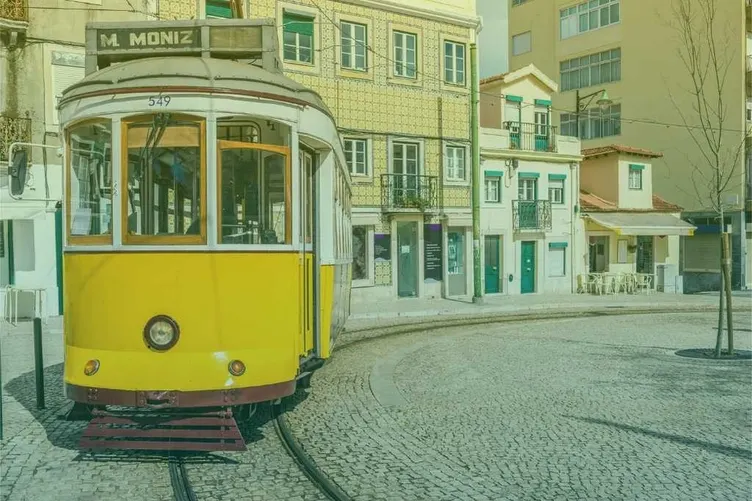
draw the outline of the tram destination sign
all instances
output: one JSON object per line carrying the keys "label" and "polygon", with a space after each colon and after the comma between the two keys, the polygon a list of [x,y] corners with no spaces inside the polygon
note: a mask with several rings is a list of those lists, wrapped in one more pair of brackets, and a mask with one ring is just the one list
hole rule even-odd
{"label": "tram destination sign", "polygon": [[201,48],[201,26],[194,27],[180,27],[156,29],[131,28],[103,29],[96,29],[97,50],[101,52],[110,51],[122,51],[166,49],[196,49]]}

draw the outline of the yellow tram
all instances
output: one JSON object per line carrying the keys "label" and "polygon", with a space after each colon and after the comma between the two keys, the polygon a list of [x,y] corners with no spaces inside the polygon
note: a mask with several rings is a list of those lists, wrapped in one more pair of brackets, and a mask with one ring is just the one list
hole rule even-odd
{"label": "yellow tram", "polygon": [[[330,354],[335,340],[349,314],[351,246],[351,187],[343,150],[332,114],[316,93],[284,76],[279,68],[274,22],[266,20],[204,21],[87,25],[87,77],[66,89],[58,104],[65,143],[64,208],[65,388],[77,411],[93,411],[94,417],[83,436],[81,446],[115,448],[244,449],[238,433],[227,428],[239,414],[247,417],[253,404],[290,396]],[[188,47],[128,44],[134,40],[164,42],[166,32],[173,41],[185,40],[187,32],[202,40]],[[165,429],[140,433],[129,427],[158,414]]]}

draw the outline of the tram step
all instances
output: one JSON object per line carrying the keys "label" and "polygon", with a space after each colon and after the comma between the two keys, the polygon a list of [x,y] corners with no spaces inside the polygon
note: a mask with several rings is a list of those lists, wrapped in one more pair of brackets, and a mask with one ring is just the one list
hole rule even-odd
{"label": "tram step", "polygon": [[182,415],[176,413],[142,412],[127,413],[122,411],[115,413],[96,411],[81,437],[79,446],[84,449],[121,449],[183,451],[243,451],[247,450],[236,421],[231,412],[211,413],[193,413]]}

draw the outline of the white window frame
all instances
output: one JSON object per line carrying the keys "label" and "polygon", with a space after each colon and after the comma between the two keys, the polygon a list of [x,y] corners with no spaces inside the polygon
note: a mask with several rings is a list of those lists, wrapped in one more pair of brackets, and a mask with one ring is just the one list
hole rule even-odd
{"label": "white window frame", "polygon": [[[547,261],[548,277],[558,277],[556,278],[566,277],[567,263],[566,254],[567,256],[567,247],[549,247],[548,250]],[[561,268],[556,270],[553,266],[553,258],[552,260],[553,253],[560,253],[561,259]]]}
{"label": "white window frame", "polygon": [[342,139],[343,145],[345,152],[345,157],[347,160],[347,147],[348,143],[352,144],[354,147],[356,143],[363,143],[365,149],[364,168],[365,172],[361,173],[353,171],[353,166],[347,164],[352,178],[370,178],[372,174],[371,165],[371,147],[369,138],[347,136]]}
{"label": "white window frame", "polygon": [[352,279],[352,287],[362,287],[373,286],[375,283],[375,271],[374,248],[374,239],[375,227],[371,224],[365,224],[353,223],[351,229],[351,240],[352,238],[352,232],[356,226],[365,227],[366,229],[365,247],[366,253],[367,279]]}
{"label": "white window frame", "polygon": [[[449,39],[442,40],[443,54],[443,66],[442,71],[444,83],[463,87],[466,85],[467,51],[467,47],[465,43],[459,42]],[[457,53],[458,46],[462,48],[462,55],[461,59],[458,58]],[[452,68],[447,68],[447,62],[450,59],[452,63]],[[451,72],[451,78],[447,79],[447,72]],[[451,54],[449,54],[449,49],[451,49]]]}
{"label": "white window frame", "polygon": [[[560,91],[565,91],[579,89],[621,81],[621,47],[615,47],[611,49],[561,61],[559,65],[560,83]],[[603,78],[605,66],[608,65],[608,76],[607,80]],[[583,80],[587,74],[587,83],[583,85]],[[573,84],[576,76],[577,83]],[[593,78],[596,74],[597,68],[597,78]],[[615,72],[614,68],[618,68]]]}
{"label": "white window frame", "polygon": [[55,44],[44,44],[44,58],[45,76],[44,80],[45,94],[45,130],[48,132],[59,132],[59,118],[57,108],[57,104],[60,97],[56,90],[62,91],[64,89],[56,89],[57,84],[55,74],[56,71],[55,66],[62,66],[80,69],[81,80],[85,77],[85,52],[83,48],[59,45]]}
{"label": "white window frame", "polygon": [[[502,186],[503,188],[502,178],[498,176],[484,176],[484,203],[497,205],[502,203]],[[494,184],[498,187],[496,191],[497,200],[489,199],[489,185],[491,185]]]}
{"label": "white window frame", "polygon": [[[621,23],[621,17],[620,0],[590,0],[561,9],[560,8],[559,27],[561,40],[567,39],[588,32]],[[608,11],[609,21],[607,24],[601,24],[602,12],[604,9]],[[611,21],[612,6],[617,6],[618,16],[618,21]],[[596,20],[598,26],[591,28],[592,20]],[[563,29],[566,23],[567,29]]]}
{"label": "white window frame", "polygon": [[[276,5],[278,40],[280,41],[278,49],[278,56],[284,63],[286,72],[302,73],[309,74],[321,74],[321,58],[317,52],[317,47],[322,48],[322,24],[321,15],[318,9],[284,1],[278,1]],[[285,12],[290,14],[309,17],[313,19],[314,27],[312,40],[313,48],[312,57],[313,63],[289,61],[284,58],[284,30],[283,17]]]}
{"label": "white window frame", "polygon": [[628,175],[628,186],[630,190],[639,191],[643,189],[643,178],[641,169],[634,169],[629,166]]}
{"label": "white window frame", "polygon": [[[564,201],[565,185],[565,180],[561,179],[551,179],[547,182],[549,183],[548,189],[549,199],[552,205],[562,205],[566,202]],[[558,192],[559,196],[555,196]]]}
{"label": "white window frame", "polygon": [[[532,34],[531,29],[527,31],[513,35],[511,39],[511,43],[512,55],[516,56],[527,53],[532,51]],[[516,42],[521,40],[526,40],[526,49],[524,45],[522,49],[517,48]],[[527,35],[527,39],[521,38]]]}
{"label": "white window frame", "polygon": [[[468,148],[460,144],[448,143],[444,145],[443,159],[445,180],[449,183],[458,183],[463,184],[468,181]],[[462,176],[454,175],[452,162],[458,158],[462,158]]]}
{"label": "white window frame", "polygon": [[[538,179],[530,177],[524,178],[518,178],[518,200],[523,201],[537,201]],[[532,198],[528,198],[528,195],[532,195]]]}
{"label": "white window frame", "polygon": [[[582,129],[581,139],[584,140],[618,136],[621,136],[621,104],[617,103],[610,106],[604,111],[597,108],[590,108],[581,112],[580,121],[580,125]],[[573,113],[561,113],[560,118],[560,133],[565,136],[578,137],[577,133],[572,134],[576,126],[576,115]],[[596,135],[596,125],[600,125],[600,133]],[[604,135],[604,128],[608,133]]]}
{"label": "white window frame", "polygon": [[[342,68],[350,71],[367,72],[369,67],[368,46],[369,25],[362,23],[344,19],[340,21],[340,41],[341,45],[340,52],[340,63]],[[363,65],[359,67],[357,60],[356,47],[362,46],[364,51],[363,58]],[[363,28],[363,39],[356,38],[355,34],[356,28]],[[352,64],[348,65],[345,64],[345,54],[347,48],[350,52],[350,59]]]}
{"label": "white window frame", "polygon": [[[418,49],[418,35],[412,32],[399,29],[392,30],[393,58],[393,73],[395,77],[414,80],[418,77],[418,60],[419,54]],[[413,66],[413,75],[410,75],[408,69],[410,64],[407,60],[408,53],[407,40],[411,36],[414,41]],[[398,70],[401,64],[404,70],[401,74]],[[397,45],[398,38],[401,38],[401,44]]]}

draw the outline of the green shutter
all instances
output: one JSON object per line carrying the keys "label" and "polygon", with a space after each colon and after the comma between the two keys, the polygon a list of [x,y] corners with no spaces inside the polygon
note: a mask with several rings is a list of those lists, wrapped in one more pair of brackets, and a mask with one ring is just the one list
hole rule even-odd
{"label": "green shutter", "polygon": [[225,18],[229,19],[234,17],[233,14],[232,9],[228,0],[206,0],[206,6],[205,13],[207,16],[211,16]]}
{"label": "green shutter", "polygon": [[558,249],[565,248],[569,247],[567,242],[550,242],[549,244],[549,248],[552,249]]}
{"label": "green shutter", "polygon": [[535,105],[541,106],[545,106],[550,107],[552,103],[551,100],[547,100],[535,99],[534,102]]}
{"label": "green shutter", "polygon": [[540,173],[526,172],[521,172],[519,173],[518,174],[519,178],[536,179],[540,178]]}
{"label": "green shutter", "polygon": [[631,170],[644,170],[645,166],[644,165],[636,164],[629,164],[630,171]]}
{"label": "green shutter", "polygon": [[297,33],[303,35],[313,36],[314,24],[313,18],[305,16],[287,13],[284,13],[283,17],[284,31],[287,32]]}
{"label": "green shutter", "polygon": [[567,176],[566,174],[548,174],[548,179],[551,180],[566,180]]}
{"label": "green shutter", "polygon": [[522,97],[518,96],[510,95],[505,95],[504,97],[506,101],[517,102],[522,102]]}
{"label": "green shutter", "polygon": [[484,172],[486,177],[503,177],[503,171],[491,170],[487,170]]}

